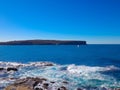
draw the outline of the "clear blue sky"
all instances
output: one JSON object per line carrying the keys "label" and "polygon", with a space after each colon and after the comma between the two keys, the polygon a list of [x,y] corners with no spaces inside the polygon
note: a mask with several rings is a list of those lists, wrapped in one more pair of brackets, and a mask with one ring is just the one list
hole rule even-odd
{"label": "clear blue sky", "polygon": [[120,0],[0,0],[0,41],[16,40],[31,39],[60,39],[65,40],[63,39],[72,40],[85,40],[89,43],[119,43],[120,45]]}

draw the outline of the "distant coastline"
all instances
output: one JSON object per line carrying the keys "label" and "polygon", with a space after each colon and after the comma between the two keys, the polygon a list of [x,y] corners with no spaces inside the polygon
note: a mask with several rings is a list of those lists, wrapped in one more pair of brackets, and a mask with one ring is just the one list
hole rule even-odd
{"label": "distant coastline", "polygon": [[17,41],[10,41],[4,42],[0,42],[0,45],[86,45],[87,44],[86,41],[72,40],[19,40]]}

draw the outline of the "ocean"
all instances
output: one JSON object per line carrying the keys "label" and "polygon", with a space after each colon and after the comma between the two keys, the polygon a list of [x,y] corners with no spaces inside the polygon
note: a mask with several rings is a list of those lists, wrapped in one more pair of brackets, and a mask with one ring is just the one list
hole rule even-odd
{"label": "ocean", "polygon": [[[14,46],[10,45],[1,45],[0,48],[0,67],[6,67],[19,65],[23,65],[23,67],[17,72],[11,74],[0,72],[0,87],[1,89],[12,83],[13,83],[14,80],[10,80],[6,79],[6,80],[3,78],[15,78],[34,77],[44,77],[53,80],[58,81],[65,80],[72,83],[68,86],[68,90],[77,90],[75,89],[79,87],[86,88],[94,87],[93,88],[97,87],[102,88],[102,87],[111,88],[116,88],[116,87],[120,88],[120,45],[110,45],[100,44],[102,45],[97,44],[95,45],[89,44],[87,45],[80,45],[79,47],[75,45],[22,45],[18,45]],[[54,66],[43,68],[38,67],[40,66],[41,62],[47,62],[54,63]]]}

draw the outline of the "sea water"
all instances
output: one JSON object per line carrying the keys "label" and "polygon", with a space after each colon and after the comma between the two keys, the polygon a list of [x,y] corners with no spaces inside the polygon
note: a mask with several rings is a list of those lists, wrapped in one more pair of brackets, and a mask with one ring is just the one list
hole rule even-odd
{"label": "sea water", "polygon": [[[0,46],[0,67],[18,66],[22,66],[18,72],[10,73],[6,73],[0,72],[0,88],[2,88],[14,82],[14,80],[8,80],[8,78],[16,78],[35,77],[44,77],[54,81],[66,81],[70,82],[70,86],[68,86],[69,90],[76,90],[76,88],[81,87],[88,87],[86,88],[93,87],[102,87],[111,88],[120,87],[120,45],[82,45],[78,47],[79,46],[73,45],[26,45],[22,46],[16,45],[17,46],[2,45],[4,46]],[[48,67],[41,67],[41,62],[49,62],[54,64],[54,66]]]}

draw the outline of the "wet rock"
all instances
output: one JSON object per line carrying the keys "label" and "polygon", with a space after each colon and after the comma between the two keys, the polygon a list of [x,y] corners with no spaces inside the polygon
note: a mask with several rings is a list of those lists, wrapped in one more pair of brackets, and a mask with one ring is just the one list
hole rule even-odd
{"label": "wet rock", "polygon": [[18,69],[16,68],[7,68],[7,71],[18,71]]}
{"label": "wet rock", "polygon": [[[68,89],[64,86],[55,86],[54,88],[54,85],[58,85],[58,83],[56,82],[52,83],[48,80],[44,78],[40,78],[36,77],[37,78],[28,77],[26,78],[16,80],[14,84],[8,86],[3,90],[66,90]],[[62,83],[61,85],[63,85]],[[57,89],[54,89],[55,88]]]}
{"label": "wet rock", "polygon": [[44,66],[55,66],[51,63],[49,63]]}
{"label": "wet rock", "polygon": [[58,90],[61,90],[59,87]]}
{"label": "wet rock", "polygon": [[0,71],[4,70],[4,68],[0,68]]}
{"label": "wet rock", "polygon": [[67,81],[63,81],[64,84],[68,84],[68,82]]}
{"label": "wet rock", "polygon": [[50,82],[53,84],[56,82],[52,81]]}
{"label": "wet rock", "polygon": [[34,90],[44,90],[44,88],[41,83],[38,83],[34,88]]}
{"label": "wet rock", "polygon": [[15,83],[5,88],[5,90],[34,90],[33,87],[35,84],[35,82],[39,81],[40,82],[39,80],[42,80],[39,78],[34,78],[29,77],[22,79],[17,79],[19,80],[15,81]]}
{"label": "wet rock", "polygon": [[58,90],[67,90],[66,87],[62,86],[63,87],[58,88]]}
{"label": "wet rock", "polygon": [[33,84],[33,88],[39,84],[41,82],[37,81]]}
{"label": "wet rock", "polygon": [[43,86],[45,89],[48,89],[49,83],[44,83]]}
{"label": "wet rock", "polygon": [[67,88],[63,86],[58,89],[60,90],[67,90]]}
{"label": "wet rock", "polygon": [[41,88],[37,88],[34,90],[44,90]]}
{"label": "wet rock", "polygon": [[84,89],[78,88],[76,89],[78,90],[82,90]]}

